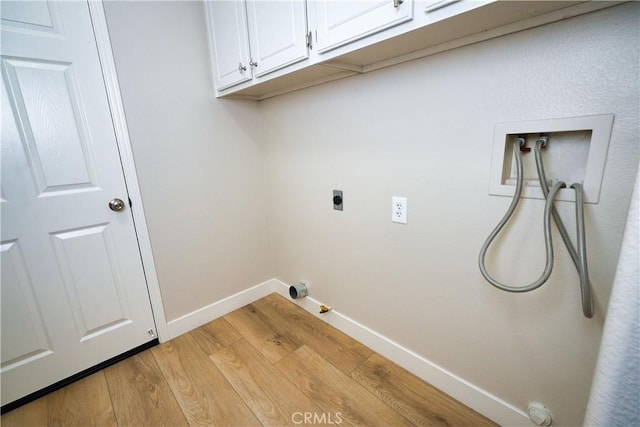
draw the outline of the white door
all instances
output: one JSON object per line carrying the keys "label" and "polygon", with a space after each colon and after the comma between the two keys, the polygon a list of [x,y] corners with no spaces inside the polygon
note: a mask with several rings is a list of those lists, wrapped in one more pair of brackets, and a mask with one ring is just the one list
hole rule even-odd
{"label": "white door", "polygon": [[251,80],[252,76],[250,63],[248,34],[245,5],[243,1],[239,0],[229,1],[211,0],[206,2],[207,19],[211,52],[212,50],[214,82],[217,90],[221,90],[246,81]]}
{"label": "white door", "polygon": [[[3,405],[152,340],[155,327],[131,213],[88,7],[87,3],[62,1],[10,2],[3,0],[1,10],[2,36],[0,53],[2,73],[1,196],[1,392]],[[121,211],[111,210],[108,205],[116,197],[126,203]]]}
{"label": "white door", "polygon": [[325,52],[351,42],[407,21],[411,20],[413,16],[413,0],[350,0],[346,1],[318,0],[316,4],[317,22],[317,44],[319,52]]}
{"label": "white door", "polygon": [[246,0],[248,28],[249,26],[250,53],[254,67],[253,72],[255,77],[259,77],[294,63],[308,58],[306,2],[301,0],[279,0],[275,1],[253,0]]}

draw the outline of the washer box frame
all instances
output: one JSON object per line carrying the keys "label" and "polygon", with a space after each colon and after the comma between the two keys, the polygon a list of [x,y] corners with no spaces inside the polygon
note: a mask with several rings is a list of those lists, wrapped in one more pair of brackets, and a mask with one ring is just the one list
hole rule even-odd
{"label": "washer box frame", "polygon": [[[494,136],[491,162],[489,195],[514,197],[515,185],[510,185],[503,183],[503,172],[512,160],[506,158],[505,153],[511,153],[511,150],[504,150],[510,135],[532,134],[545,133],[550,134],[549,144],[553,143],[553,132],[592,131],[583,185],[585,198],[585,203],[597,204],[599,200],[608,149],[614,118],[614,114],[602,114],[567,118],[527,121],[496,123],[494,129]],[[521,197],[544,199],[541,187],[524,186]],[[575,192],[571,189],[561,189],[558,193],[556,200],[575,201]]]}

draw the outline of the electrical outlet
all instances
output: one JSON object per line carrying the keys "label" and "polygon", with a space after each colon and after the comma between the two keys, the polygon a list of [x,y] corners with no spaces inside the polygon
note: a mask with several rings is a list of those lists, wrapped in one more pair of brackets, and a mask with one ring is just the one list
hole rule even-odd
{"label": "electrical outlet", "polygon": [[333,200],[332,198],[333,204],[333,209],[336,210],[342,211],[343,209],[343,192],[340,190],[333,190]]}
{"label": "electrical outlet", "polygon": [[392,199],[392,222],[400,223],[405,224],[407,223],[407,197],[397,197],[393,196]]}

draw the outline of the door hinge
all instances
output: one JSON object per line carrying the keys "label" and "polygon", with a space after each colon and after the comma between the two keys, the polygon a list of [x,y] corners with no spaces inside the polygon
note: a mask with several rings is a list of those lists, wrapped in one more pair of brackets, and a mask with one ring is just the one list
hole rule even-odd
{"label": "door hinge", "polygon": [[309,31],[306,36],[306,46],[310,49],[312,49],[312,33],[313,32]]}

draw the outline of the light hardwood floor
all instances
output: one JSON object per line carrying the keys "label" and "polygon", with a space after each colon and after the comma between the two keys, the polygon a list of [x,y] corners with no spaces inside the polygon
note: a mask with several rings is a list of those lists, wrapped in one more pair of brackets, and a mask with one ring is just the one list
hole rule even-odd
{"label": "light hardwood floor", "polygon": [[492,422],[276,294],[272,294],[166,343],[143,352],[2,416],[1,427],[22,426],[176,426],[191,425],[250,426],[345,425],[380,426],[493,426]]}

